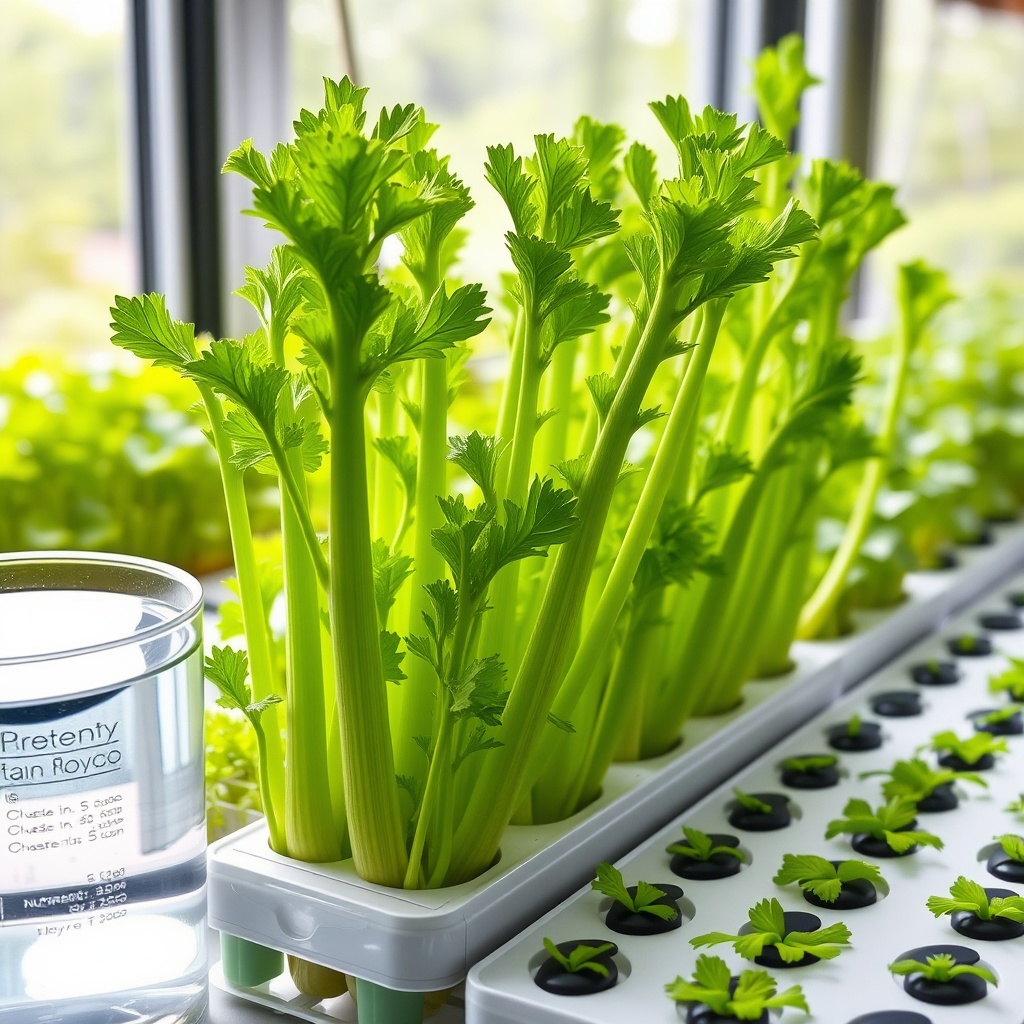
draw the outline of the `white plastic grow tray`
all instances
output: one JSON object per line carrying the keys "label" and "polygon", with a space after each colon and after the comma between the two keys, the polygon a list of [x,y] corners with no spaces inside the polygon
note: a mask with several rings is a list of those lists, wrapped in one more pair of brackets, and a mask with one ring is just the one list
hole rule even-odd
{"label": "white plastic grow tray", "polygon": [[[1024,790],[1024,736],[1009,737],[1010,753],[984,774],[990,788],[962,787],[960,807],[952,812],[920,814],[920,826],[939,835],[946,842],[943,851],[924,848],[910,857],[876,860],[889,887],[888,895],[873,906],[841,913],[807,905],[796,886],[777,887],[771,880],[786,853],[819,855],[831,859],[858,858],[845,837],[824,840],[827,821],[841,816],[846,800],[854,796],[882,803],[878,778],[859,779],[860,772],[889,768],[896,759],[909,757],[937,731],[949,728],[964,736],[973,730],[966,714],[1005,703],[987,692],[987,677],[1005,667],[1007,655],[1024,657],[1024,630],[990,633],[996,652],[990,657],[956,659],[964,678],[952,686],[920,687],[909,681],[909,666],[932,657],[948,658],[944,640],[958,632],[977,632],[976,612],[1006,609],[1003,587],[892,663],[851,694],[801,728],[617,863],[627,884],[671,882],[684,888],[682,907],[694,915],[675,932],[639,937],[618,934],[603,924],[602,897],[587,886],[472,969],[466,985],[466,1024],[679,1024],[680,1014],[663,989],[679,975],[691,977],[698,952],[721,955],[735,972],[753,966],[724,945],[700,951],[690,947],[689,938],[715,930],[735,934],[746,921],[746,910],[764,897],[777,897],[785,909],[816,913],[824,926],[841,919],[852,930],[852,947],[834,961],[773,972],[781,989],[801,984],[812,1016],[787,1008],[781,1019],[792,1024],[847,1024],[862,1014],[884,1010],[915,1011],[936,1024],[1019,1024],[1024,1016],[1024,938],[991,943],[968,939],[951,930],[948,917],[935,919],[924,904],[929,895],[947,895],[950,884],[962,874],[988,887],[1022,889],[988,875],[984,862],[998,833],[1024,831],[1024,819],[1003,809]],[[999,987],[978,1003],[952,1007],[925,1005],[906,994],[885,966],[909,949],[933,943],[973,947],[999,977]],[[531,973],[545,957],[542,937],[558,942],[584,938],[616,942],[621,981],[607,992],[574,998],[549,994],[533,982]],[[847,721],[854,712],[882,724],[885,741],[878,751],[839,754],[843,777],[837,787],[818,790],[789,790],[780,783],[778,767],[784,758],[829,751],[824,734],[829,726]],[[735,876],[712,881],[689,881],[673,876],[665,846],[680,840],[683,823],[705,831],[736,834],[753,860]],[[725,819],[733,785],[745,792],[781,792],[789,795],[798,814],[788,828],[762,833],[736,831]],[[916,717],[882,718],[871,711],[872,696],[890,690],[917,690],[925,709]]]}
{"label": "white plastic grow tray", "polygon": [[[907,577],[908,600],[887,614],[868,616],[869,628],[838,641],[794,645],[795,671],[774,680],[748,683],[741,708],[727,715],[688,723],[682,745],[667,755],[635,765],[613,765],[599,799],[574,817],[553,825],[508,828],[497,864],[471,883],[435,891],[407,891],[371,885],[360,879],[349,862],[314,866],[274,855],[268,846],[265,825],[256,824],[211,846],[209,862],[209,923],[215,929],[401,991],[431,991],[457,984],[477,961],[588,878],[595,862],[622,854],[834,700],[863,675],[934,627],[952,608],[958,608],[1024,563],[1024,525],[997,526],[994,545],[961,551],[959,568]],[[230,989],[265,1003],[269,997],[265,985],[260,990]]]}

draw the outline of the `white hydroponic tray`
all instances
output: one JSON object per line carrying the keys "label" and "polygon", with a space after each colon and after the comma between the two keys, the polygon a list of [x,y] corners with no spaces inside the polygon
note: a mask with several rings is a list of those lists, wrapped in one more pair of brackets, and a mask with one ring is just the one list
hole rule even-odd
{"label": "white hydroponic tray", "polygon": [[[214,928],[400,991],[429,991],[449,987],[464,979],[469,967],[585,881],[598,860],[616,858],[837,698],[849,686],[1024,563],[1024,524],[995,527],[993,545],[959,549],[956,569],[908,575],[905,584],[908,600],[890,612],[861,615],[857,634],[836,641],[795,644],[795,671],[772,681],[754,681],[745,687],[743,705],[731,714],[688,723],[682,745],[670,754],[635,765],[614,765],[605,780],[601,797],[578,815],[552,826],[508,827],[498,863],[473,882],[443,890],[409,891],[370,885],[357,876],[350,861],[314,866],[277,856],[270,850],[264,824],[254,825],[211,846],[209,864],[209,924]],[[288,1012],[299,1008],[264,987],[229,991]],[[302,1007],[305,1019],[340,1019],[330,1007]]]}
{"label": "white hydroponic tray", "polygon": [[[935,733],[949,727],[964,737],[973,731],[967,713],[1003,705],[1005,698],[987,694],[987,678],[1006,667],[1006,655],[1024,657],[1024,630],[989,633],[995,651],[990,657],[956,658],[963,679],[951,686],[917,686],[909,677],[910,665],[932,658],[950,659],[944,641],[961,632],[979,633],[977,613],[1008,610],[1005,595],[1013,586],[1004,586],[887,666],[861,687],[763,755],[742,772],[617,863],[628,886],[641,880],[681,885],[684,920],[681,928],[658,936],[633,937],[606,928],[601,907],[610,902],[587,886],[471,970],[466,987],[467,1024],[678,1024],[680,1013],[663,988],[679,975],[690,978],[699,952],[721,955],[736,973],[755,965],[742,959],[727,945],[694,951],[688,939],[714,930],[734,934],[746,923],[746,910],[764,897],[777,897],[786,911],[814,912],[825,926],[841,919],[852,931],[852,947],[833,961],[773,972],[781,990],[799,982],[811,1007],[811,1017],[787,1008],[781,1018],[794,1024],[846,1024],[864,1013],[886,1010],[915,1011],[936,1024],[1020,1024],[1024,1015],[1024,938],[999,942],[974,941],[953,931],[947,917],[935,919],[924,904],[929,895],[948,895],[948,888],[961,873],[987,887],[1023,889],[989,875],[985,863],[996,834],[1024,831],[1024,819],[1003,809],[1024,790],[1024,736],[1008,737],[1009,750],[985,776],[990,788],[961,786],[961,806],[952,812],[919,814],[920,825],[945,840],[943,851],[924,848],[909,857],[877,860],[890,893],[873,906],[842,912],[809,906],[796,886],[778,887],[771,882],[786,853],[872,860],[853,851],[846,836],[824,840],[827,822],[840,816],[849,797],[862,797],[875,806],[882,802],[879,778],[859,779],[860,772],[889,768],[896,759],[908,758]],[[908,995],[885,967],[909,949],[933,943],[973,947],[998,976],[1000,985],[978,1003],[952,1007],[926,1005]],[[542,938],[558,942],[586,938],[613,941],[619,947],[620,983],[605,993],[576,997],[551,995],[533,983],[532,973],[544,958]],[[826,742],[827,727],[847,721],[854,712],[882,724],[884,744],[876,751],[838,754],[843,775],[838,787],[819,790],[788,789],[780,782],[778,766],[786,757],[833,752]],[[690,881],[673,876],[665,846],[681,840],[683,823],[705,831],[736,834],[753,861],[734,876],[713,881]],[[762,833],[737,831],[725,820],[734,785],[746,792],[781,792],[790,796],[795,818],[788,828]],[[892,689],[919,691],[924,708],[922,715],[903,718],[880,717],[871,711],[871,697]]]}

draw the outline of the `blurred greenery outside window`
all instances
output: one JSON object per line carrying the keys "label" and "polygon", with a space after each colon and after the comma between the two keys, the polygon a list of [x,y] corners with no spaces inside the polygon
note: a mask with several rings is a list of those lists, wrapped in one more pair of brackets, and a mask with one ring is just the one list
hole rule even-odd
{"label": "blurred greenery outside window", "polygon": [[114,291],[132,291],[137,281],[134,241],[128,227],[129,143],[125,21],[127,0],[2,0],[0,7],[0,364],[7,364],[19,353],[52,349],[73,353],[109,351],[108,308]]}
{"label": "blurred greenery outside window", "polygon": [[910,225],[895,234],[885,249],[888,281],[896,263],[921,256],[951,272],[959,291],[968,296],[993,283],[1020,292],[1024,279],[1024,13],[993,8],[1023,5],[959,0],[889,0],[884,6],[874,174],[899,184],[901,201],[910,217]]}

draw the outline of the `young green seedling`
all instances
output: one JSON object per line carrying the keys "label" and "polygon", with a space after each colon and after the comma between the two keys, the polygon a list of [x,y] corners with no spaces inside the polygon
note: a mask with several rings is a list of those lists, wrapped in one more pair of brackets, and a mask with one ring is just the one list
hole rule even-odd
{"label": "young green seedling", "polygon": [[782,763],[782,770],[803,773],[814,772],[834,766],[838,763],[838,757],[831,755],[813,755],[809,756],[787,758]]}
{"label": "young green seedling", "polygon": [[1010,704],[1003,708],[995,709],[980,715],[974,716],[975,723],[982,726],[995,725],[1008,721],[1020,715],[1024,707],[1019,704]]}
{"label": "young green seedling", "polygon": [[770,974],[762,970],[746,970],[740,975],[734,989],[729,968],[722,958],[701,954],[697,959],[692,981],[687,981],[680,977],[665,986],[669,996],[676,1002],[692,1002],[707,1005],[715,1015],[743,1020],[759,1020],[766,1010],[787,1007],[795,1008],[810,1013],[800,985],[794,986],[777,994],[777,984]]}
{"label": "young green seedling", "polygon": [[900,960],[887,966],[891,973],[903,976],[918,974],[931,981],[947,983],[962,975],[971,975],[981,978],[994,986],[999,985],[997,980],[989,969],[975,965],[959,964],[950,954],[938,954],[926,958],[925,962],[913,960]]}
{"label": "young green seedling", "polygon": [[1024,897],[1018,896],[989,898],[983,886],[960,875],[950,888],[951,898],[936,896],[932,896],[927,899],[927,907],[937,917],[962,911],[966,911],[985,921],[1001,918],[1018,923],[1024,922]]}
{"label": "young green seedling", "polygon": [[944,843],[938,836],[923,830],[902,830],[916,818],[916,802],[905,797],[895,796],[875,810],[864,799],[854,798],[848,801],[843,811],[843,817],[829,822],[825,837],[832,838],[841,834],[866,834],[878,841],[883,842],[896,854],[904,854],[917,844],[942,849]]}
{"label": "young green seedling", "polygon": [[746,862],[746,857],[738,848],[724,845],[715,845],[710,836],[696,829],[684,825],[682,829],[686,839],[686,843],[675,843],[666,848],[666,852],[691,858],[692,860],[704,862],[719,854],[733,857],[741,862]]}
{"label": "young green seedling", "polygon": [[773,810],[772,806],[768,803],[750,794],[745,793],[733,786],[732,791],[737,803],[747,810],[762,814],[771,814]]}
{"label": "young green seedling", "polygon": [[1005,692],[1015,701],[1024,701],[1024,658],[1009,657],[1010,668],[999,674],[989,677],[988,684],[990,692],[996,693]]}
{"label": "young green seedling", "polygon": [[1010,813],[1019,814],[1024,814],[1024,793],[1021,793],[1018,798],[1012,801],[1006,806],[1005,810]]}
{"label": "young green seedling", "polygon": [[591,882],[591,888],[621,904],[633,913],[648,913],[666,921],[675,919],[679,914],[678,909],[656,902],[665,897],[666,893],[657,887],[645,881],[638,881],[635,896],[630,895],[620,872],[611,863],[603,862],[596,868],[597,878]]}
{"label": "young green seedling", "polygon": [[568,956],[564,955],[550,938],[544,936],[543,941],[544,947],[551,957],[566,971],[570,973],[578,973],[585,970],[595,973],[604,978],[608,977],[609,972],[607,967],[596,959],[614,948],[613,943],[605,943],[598,946],[591,946],[583,944],[577,945]]}
{"label": "young green seedling", "polygon": [[1014,862],[1024,864],[1024,837],[1011,833],[995,836],[994,838],[999,844],[1005,854]]}
{"label": "young green seedling", "polygon": [[777,899],[763,899],[747,912],[752,931],[745,934],[731,934],[720,932],[710,932],[689,940],[695,948],[730,943],[738,954],[750,960],[761,955],[766,947],[773,946],[784,963],[797,963],[808,954],[819,959],[833,959],[842,952],[842,947],[849,945],[850,931],[843,923],[839,922],[813,932],[786,931],[785,912]]}
{"label": "young green seedling", "polygon": [[894,798],[904,798],[912,801],[915,805],[928,797],[939,787],[958,781],[970,782],[987,789],[987,784],[981,776],[973,772],[962,772],[949,769],[932,769],[923,759],[898,760],[889,771],[874,771],[861,773],[861,778],[876,776],[886,777],[881,790],[888,801]]}
{"label": "young green seedling", "polygon": [[205,664],[205,677],[216,686],[220,693],[216,703],[221,707],[240,711],[251,724],[256,738],[258,757],[258,774],[260,797],[272,841],[282,841],[283,837],[270,794],[269,758],[267,754],[266,736],[262,722],[262,715],[270,707],[283,701],[280,696],[273,694],[254,702],[248,679],[249,671],[249,661],[246,652],[229,647],[214,647]]}
{"label": "young green seedling", "polygon": [[939,753],[948,754],[964,764],[973,767],[988,756],[1008,752],[1006,739],[994,737],[987,733],[976,733],[966,739],[961,739],[952,730],[946,730],[933,735],[930,742],[920,749],[930,749]]}
{"label": "young green seedling", "polygon": [[830,861],[820,856],[784,854],[782,866],[773,879],[776,885],[782,886],[797,883],[803,891],[812,893],[824,902],[833,903],[839,898],[844,881],[865,880],[874,885],[883,879],[877,866],[854,859],[841,861],[838,868]]}
{"label": "young green seedling", "polygon": [[858,713],[853,713],[846,724],[846,735],[852,738],[860,735],[862,723],[862,718]]}

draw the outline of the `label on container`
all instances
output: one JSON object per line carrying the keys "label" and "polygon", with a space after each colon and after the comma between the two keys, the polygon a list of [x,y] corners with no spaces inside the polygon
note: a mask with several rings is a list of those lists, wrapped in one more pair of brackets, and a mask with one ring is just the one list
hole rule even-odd
{"label": "label on container", "polygon": [[[112,694],[4,711],[0,716],[0,927],[36,919],[98,914],[102,920],[123,905],[196,891],[205,881],[205,854],[171,867],[152,865],[155,870],[146,870],[143,846],[165,846],[153,838],[164,817],[156,787],[145,806],[140,795],[148,771],[156,784],[164,780],[159,742],[139,751],[133,737],[132,716],[139,713],[125,689]],[[72,924],[43,925],[39,934],[58,933]]]}

